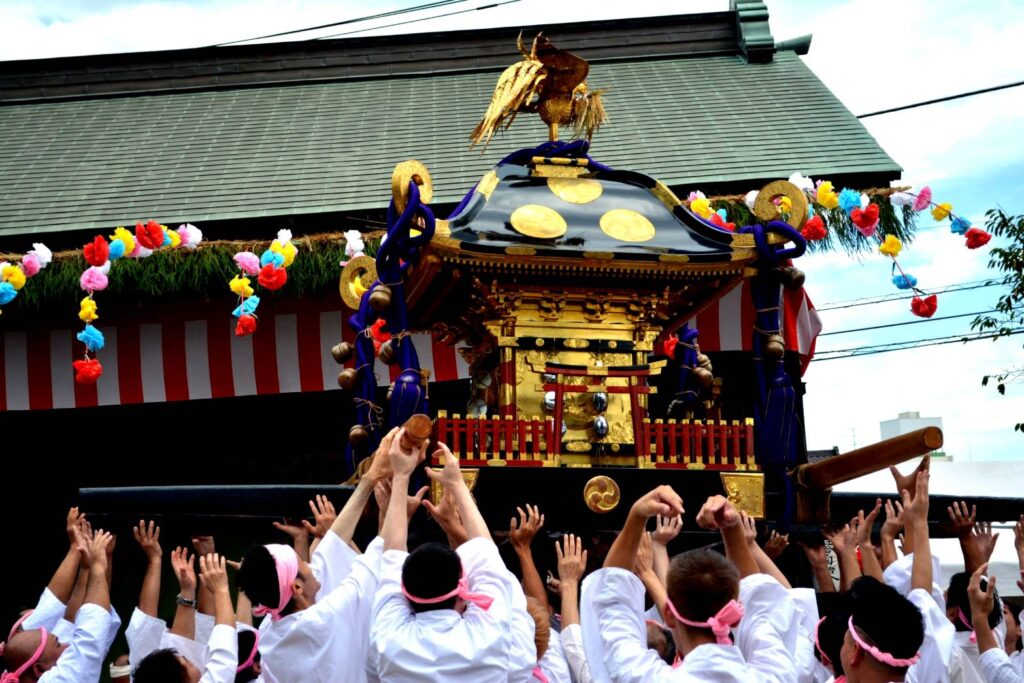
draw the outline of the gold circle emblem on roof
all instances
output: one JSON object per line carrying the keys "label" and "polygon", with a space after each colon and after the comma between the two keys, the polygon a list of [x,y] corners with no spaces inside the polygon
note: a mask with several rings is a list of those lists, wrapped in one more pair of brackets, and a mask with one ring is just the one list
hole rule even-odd
{"label": "gold circle emblem on roof", "polygon": [[619,503],[621,495],[619,487],[615,481],[606,475],[600,475],[591,479],[585,484],[583,493],[585,502],[588,508],[597,513],[607,513],[614,509]]}
{"label": "gold circle emblem on roof", "polygon": [[432,182],[430,174],[425,165],[416,160],[410,160],[397,164],[392,174],[392,192],[396,210],[401,214],[408,205],[410,191],[408,182],[413,181],[419,186],[420,198],[421,202],[428,204],[432,201]]}
{"label": "gold circle emblem on roof", "polygon": [[756,197],[753,212],[757,218],[764,221],[783,220],[782,212],[774,202],[776,198],[784,196],[790,199],[791,205],[786,222],[797,230],[801,229],[807,218],[807,197],[802,190],[790,182],[783,180],[778,180],[767,184],[759,192]]}
{"label": "gold circle emblem on roof", "polygon": [[339,283],[340,294],[345,305],[354,310],[358,310],[360,305],[362,296],[377,278],[377,273],[375,259],[364,254],[351,259],[342,270]]}
{"label": "gold circle emblem on roof", "polygon": [[542,239],[551,239],[560,237],[567,232],[567,224],[564,218],[555,210],[541,205],[531,204],[519,207],[511,214],[510,223],[514,229],[525,236]]}
{"label": "gold circle emblem on roof", "polygon": [[564,201],[575,204],[584,204],[589,203],[599,198],[603,192],[603,187],[600,182],[592,179],[552,177],[547,179],[547,185],[551,192]]}
{"label": "gold circle emblem on roof", "polygon": [[605,213],[600,220],[600,226],[603,232],[614,239],[626,242],[646,242],[653,238],[657,232],[651,221],[641,214],[635,211],[627,209],[615,209]]}

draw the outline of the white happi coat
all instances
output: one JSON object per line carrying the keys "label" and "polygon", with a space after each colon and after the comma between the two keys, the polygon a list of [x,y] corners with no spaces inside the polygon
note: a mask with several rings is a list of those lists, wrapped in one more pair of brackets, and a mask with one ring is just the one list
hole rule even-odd
{"label": "white happi coat", "polygon": [[1020,652],[1009,656],[1001,649],[997,647],[980,654],[980,663],[987,683],[1024,683],[1024,661]]}
{"label": "white happi coat", "polygon": [[551,627],[548,647],[545,653],[540,659],[537,665],[546,677],[550,683],[572,683],[569,667],[564,651],[560,633]]}
{"label": "white happi coat", "polygon": [[79,683],[87,681],[99,681],[103,662],[109,648],[112,614],[96,604],[86,603],[78,611],[74,624],[74,630],[69,642],[69,646],[61,655],[54,666],[39,678],[39,683]]}
{"label": "white happi coat", "polygon": [[791,599],[784,588],[768,575],[757,574],[741,580],[740,595],[746,613],[736,632],[736,645],[703,644],[686,655],[681,666],[673,668],[647,647],[643,614],[644,588],[639,579],[631,572],[616,567],[596,571],[592,599],[581,606],[587,657],[593,674],[595,660],[602,659],[605,676],[616,683],[650,683],[656,681],[743,683],[796,683],[796,675],[792,654],[796,639],[796,613]]}
{"label": "white happi coat", "polygon": [[381,583],[374,605],[367,668],[369,681],[444,681],[448,683],[503,683],[507,681],[531,681],[537,660],[534,642],[535,623],[527,611],[525,596],[518,581],[505,566],[493,541],[480,537],[464,542],[457,550],[471,592],[485,595],[494,600],[487,611],[470,602],[462,614],[448,608],[415,613],[401,591],[401,571],[408,553],[392,549],[384,553]]}
{"label": "white happi coat", "polygon": [[275,622],[266,616],[260,627],[261,679],[270,683],[335,683],[342,681],[357,683],[365,680],[365,665],[371,607],[378,583],[383,540],[378,537],[369,546],[364,555],[357,556],[342,539],[329,531],[315,549],[310,566],[321,585],[316,603],[309,608],[288,615]]}

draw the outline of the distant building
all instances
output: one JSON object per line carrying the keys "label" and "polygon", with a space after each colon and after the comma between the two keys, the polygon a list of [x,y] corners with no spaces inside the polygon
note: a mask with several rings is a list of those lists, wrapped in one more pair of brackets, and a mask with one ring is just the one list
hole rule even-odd
{"label": "distant building", "polygon": [[[926,427],[933,426],[942,429],[942,417],[921,417],[918,411],[900,412],[897,418],[880,422],[880,435],[882,440],[888,439],[912,432]],[[936,451],[932,453],[932,458],[940,458],[952,461],[952,456],[941,451]]]}

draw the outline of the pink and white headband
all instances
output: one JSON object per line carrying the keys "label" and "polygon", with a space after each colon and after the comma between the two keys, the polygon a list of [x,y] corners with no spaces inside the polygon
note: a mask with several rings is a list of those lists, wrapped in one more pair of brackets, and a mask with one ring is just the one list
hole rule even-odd
{"label": "pink and white headband", "polygon": [[869,645],[859,634],[854,624],[851,616],[848,620],[848,629],[855,643],[878,661],[894,668],[905,668],[917,663],[920,659],[920,654],[918,653],[908,658],[896,658],[892,654],[882,651],[877,647],[873,645]]}
{"label": "pink and white headband", "polygon": [[283,618],[281,614],[294,595],[292,586],[298,574],[298,557],[293,548],[282,544],[269,544],[265,546],[275,563],[278,577],[279,603],[277,607],[273,608],[262,605],[255,606],[252,613],[256,616],[262,616],[269,615],[272,621],[277,621]]}
{"label": "pink and white headband", "polygon": [[743,616],[744,610],[741,604],[735,600],[731,600],[718,611],[715,615],[704,622],[692,621],[681,616],[670,599],[665,602],[669,610],[677,620],[685,625],[696,628],[710,628],[720,645],[728,645],[732,643],[730,636],[730,630],[739,623]]}
{"label": "pink and white headband", "polygon": [[255,637],[252,649],[247,659],[240,665],[236,669],[236,673],[239,673],[248,668],[252,665],[258,652],[258,648],[260,640],[260,634],[258,630],[253,630],[254,635]]}
{"label": "pink and white headband", "polygon": [[[40,627],[41,636],[39,645],[31,657],[22,664],[17,670],[12,673],[4,671],[0,676],[0,683],[19,683],[20,676],[37,662],[41,656],[46,645],[48,637],[48,632],[45,627]],[[11,632],[12,638],[18,625],[20,625],[28,615],[24,615],[15,625]]]}
{"label": "pink and white headband", "polygon": [[433,598],[423,598],[415,596],[408,592],[403,583],[401,588],[403,595],[410,601],[419,604],[435,604],[440,603],[455,597],[461,598],[467,602],[475,604],[485,611],[489,609],[493,601],[492,597],[486,595],[470,592],[467,580],[464,575],[459,581],[456,587],[447,593]]}

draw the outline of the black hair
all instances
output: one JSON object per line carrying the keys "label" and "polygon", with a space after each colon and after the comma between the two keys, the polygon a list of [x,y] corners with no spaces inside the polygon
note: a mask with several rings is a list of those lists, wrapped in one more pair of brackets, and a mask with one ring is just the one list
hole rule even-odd
{"label": "black hair", "polygon": [[[238,632],[237,638],[238,642],[238,667],[246,662],[251,654],[256,643],[256,632],[246,629]],[[261,660],[260,652],[257,652],[251,664],[243,670],[236,673],[235,679],[235,683],[249,683],[257,678],[258,674],[253,671],[253,665]]]}
{"label": "black hair", "polygon": [[[408,593],[420,598],[431,598],[448,593],[456,587],[462,575],[462,567],[460,557],[447,545],[429,541],[418,547],[407,556],[402,568],[402,583]],[[431,604],[424,604],[410,601],[410,606],[416,613],[434,610],[455,608],[457,598],[453,597],[442,602]]]}
{"label": "black hair", "polygon": [[[965,624],[961,619],[959,613],[954,616],[952,621],[957,631],[964,632],[973,631],[972,621],[973,617],[967,590],[972,575],[966,572],[958,572],[951,577],[947,591],[946,603],[949,609],[959,609],[967,623]],[[1002,619],[1002,604],[997,592],[994,597],[993,608],[988,616],[989,627],[994,629]],[[987,590],[987,581],[983,580],[981,584],[981,590]]]}
{"label": "black hair", "polygon": [[142,659],[136,667],[131,679],[136,683],[185,683],[187,674],[186,670],[178,659],[178,652],[173,649],[161,649],[152,652]]}
{"label": "black hair", "polygon": [[[1021,618],[1022,606],[1008,602],[1004,602],[1004,604],[1015,621],[1019,630],[1021,626]],[[1024,650],[1024,634],[1020,634],[1015,642],[1014,647],[1015,651],[1020,651]]]}
{"label": "black hair", "polygon": [[[244,555],[236,576],[236,584],[240,590],[244,591],[253,605],[260,605],[270,608],[277,608],[280,598],[280,593],[276,563],[266,546],[258,545],[252,548]],[[294,597],[281,613],[286,614],[292,610]]]}
{"label": "black hair", "polygon": [[833,669],[836,680],[845,673],[841,660],[841,650],[843,646],[848,624],[849,614],[844,610],[840,609],[827,615],[818,627],[818,644],[815,648],[815,655],[817,659],[822,660],[821,653],[823,651]]}
{"label": "black hair", "polygon": [[[924,624],[921,612],[915,605],[893,588],[869,576],[863,576],[854,581],[849,592],[848,607],[854,624],[865,641],[898,659],[908,659],[916,655],[924,640]],[[890,667],[874,660],[881,666],[896,672],[905,672],[907,667]]]}
{"label": "black hair", "polygon": [[735,566],[720,553],[706,549],[697,549],[677,555],[672,559],[667,578],[667,595],[681,616],[689,620],[703,622],[712,617],[731,600],[738,596],[739,588],[739,573]]}

